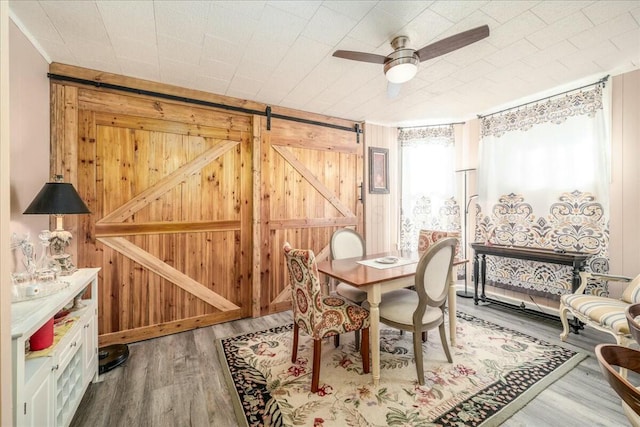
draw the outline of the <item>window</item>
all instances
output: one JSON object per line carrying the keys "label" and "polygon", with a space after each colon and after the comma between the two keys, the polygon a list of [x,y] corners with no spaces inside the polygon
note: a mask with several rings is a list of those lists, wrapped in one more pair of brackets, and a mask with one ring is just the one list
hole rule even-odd
{"label": "window", "polygon": [[455,201],[455,157],[453,125],[400,129],[399,137],[401,162],[401,212],[400,249],[416,250],[419,230],[425,228],[443,230],[459,230],[460,219],[458,206]]}

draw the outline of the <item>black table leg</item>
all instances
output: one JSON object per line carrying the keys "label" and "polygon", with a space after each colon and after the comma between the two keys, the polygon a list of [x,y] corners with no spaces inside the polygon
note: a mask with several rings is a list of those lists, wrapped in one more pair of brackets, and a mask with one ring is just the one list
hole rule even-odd
{"label": "black table leg", "polygon": [[474,256],[473,274],[474,276],[474,305],[478,305],[478,294],[479,272],[479,257],[477,253],[475,253]]}
{"label": "black table leg", "polygon": [[485,290],[486,278],[486,255],[482,253],[482,291],[481,298],[484,302],[486,298]]}
{"label": "black table leg", "polygon": [[572,266],[573,270],[572,283],[572,292],[575,292],[577,290],[581,283],[580,271],[584,271],[584,262],[574,261]]}

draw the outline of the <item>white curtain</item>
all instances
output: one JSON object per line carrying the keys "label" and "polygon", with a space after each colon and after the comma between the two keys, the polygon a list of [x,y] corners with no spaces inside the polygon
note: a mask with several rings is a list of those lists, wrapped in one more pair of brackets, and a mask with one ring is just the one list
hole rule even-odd
{"label": "white curtain", "polygon": [[549,206],[557,201],[559,194],[576,190],[592,193],[608,212],[608,195],[610,172],[609,114],[608,91],[598,84],[591,89],[569,94],[562,97],[482,119],[482,134],[478,172],[478,202],[486,215],[501,196],[511,194],[523,194],[534,211],[547,211]]}
{"label": "white curtain", "polygon": [[400,129],[399,134],[401,161],[401,216],[400,249],[417,250],[418,231],[423,228],[442,230],[459,230],[459,209],[454,199],[455,193],[455,154],[453,125]]}
{"label": "white curtain", "polygon": [[[587,262],[587,269],[598,272],[608,272],[608,234],[610,166],[610,130],[609,92],[600,82],[585,89],[483,118],[482,123],[478,170],[478,207],[476,221],[475,240],[498,244],[584,252],[591,255]],[[561,295],[571,291],[571,273],[564,267],[503,258],[487,257],[488,269],[487,280],[499,287],[525,289],[535,295]]]}

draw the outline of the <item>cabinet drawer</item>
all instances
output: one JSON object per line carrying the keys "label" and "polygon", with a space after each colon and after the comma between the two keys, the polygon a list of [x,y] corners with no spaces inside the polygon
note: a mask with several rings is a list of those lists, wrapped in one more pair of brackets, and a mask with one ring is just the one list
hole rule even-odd
{"label": "cabinet drawer", "polygon": [[72,329],[63,337],[56,350],[56,363],[58,372],[63,371],[71,358],[78,350],[82,342],[82,324],[78,321],[76,321]]}

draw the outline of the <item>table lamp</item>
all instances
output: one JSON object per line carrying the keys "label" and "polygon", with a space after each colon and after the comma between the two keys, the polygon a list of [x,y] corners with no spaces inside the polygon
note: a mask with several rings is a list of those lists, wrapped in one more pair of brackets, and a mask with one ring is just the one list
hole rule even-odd
{"label": "table lamp", "polygon": [[59,265],[61,275],[68,275],[74,272],[76,268],[71,259],[71,255],[65,253],[66,246],[68,246],[72,236],[70,232],[64,230],[63,225],[63,216],[66,214],[86,214],[91,213],[71,183],[66,183],[62,182],[62,175],[56,175],[54,182],[47,182],[24,212],[24,214],[43,214],[54,215],[56,218],[56,229],[47,235],[48,240],[47,244],[43,243],[43,251],[47,251],[47,246],[49,246],[52,257]]}

